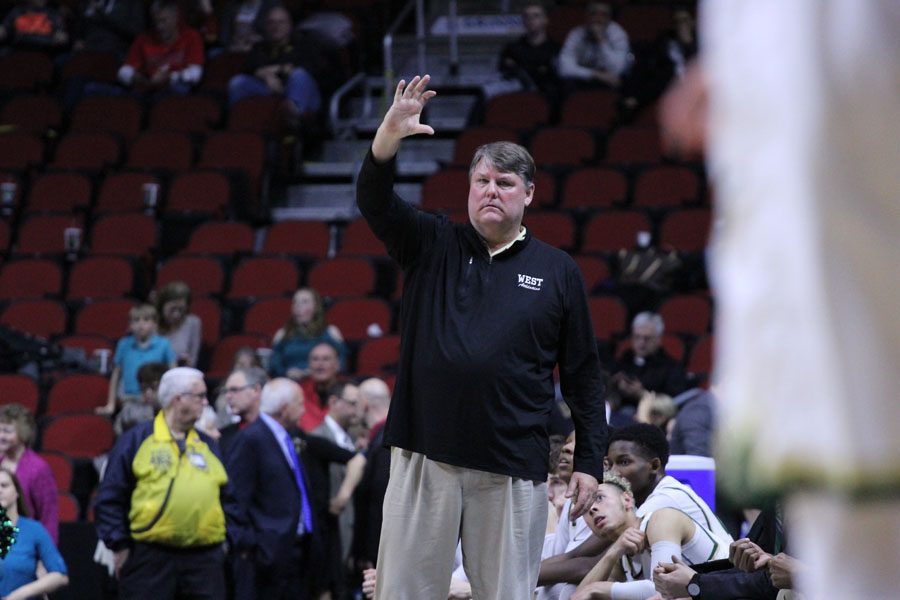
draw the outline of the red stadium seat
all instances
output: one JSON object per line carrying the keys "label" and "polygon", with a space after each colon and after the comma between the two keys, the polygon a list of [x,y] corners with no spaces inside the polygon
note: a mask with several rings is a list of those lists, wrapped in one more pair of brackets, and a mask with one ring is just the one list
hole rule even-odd
{"label": "red stadium seat", "polygon": [[28,218],[19,228],[18,243],[14,253],[22,255],[63,255],[66,251],[64,232],[69,227],[82,227],[80,218],[74,216],[54,215],[36,215]]}
{"label": "red stadium seat", "polygon": [[221,173],[213,171],[190,171],[179,175],[172,182],[165,205],[164,214],[168,216],[174,215],[187,216],[202,216],[214,219],[221,219],[225,217],[228,211],[231,200],[231,185],[229,179]]}
{"label": "red stadium seat", "polygon": [[62,121],[62,112],[58,101],[51,96],[20,96],[11,99],[5,104],[0,112],[0,124],[14,127],[16,131],[44,135],[53,130],[58,130]]}
{"label": "red stadium seat", "polygon": [[610,340],[624,333],[627,328],[627,309],[624,304],[618,297],[610,296],[591,296],[588,300],[595,339],[601,340]]}
{"label": "red stadium seat", "polygon": [[666,247],[670,247],[683,252],[701,252],[705,250],[709,237],[712,218],[711,210],[703,208],[689,209],[671,212],[663,221],[660,230],[660,244]]}
{"label": "red stadium seat", "polygon": [[49,465],[57,486],[57,490],[61,492],[70,492],[73,475],[73,467],[71,459],[63,454],[52,452],[40,452],[39,455]]}
{"label": "red stadium seat", "polygon": [[163,264],[157,275],[156,287],[160,288],[172,281],[183,281],[189,285],[194,296],[213,295],[218,295],[223,292],[225,275],[221,261],[215,258],[207,257],[173,257]]}
{"label": "red stadium seat", "polygon": [[617,115],[617,108],[618,94],[610,90],[576,90],[569,94],[564,101],[561,110],[560,124],[564,126],[604,130],[608,130],[613,124]]}
{"label": "red stadium seat", "polygon": [[34,379],[25,375],[7,373],[5,374],[0,374],[0,405],[17,403],[23,406],[30,411],[32,415],[37,415],[39,408],[39,390],[37,384]]}
{"label": "red stadium seat", "polygon": [[71,267],[66,296],[67,300],[91,300],[117,298],[131,295],[135,287],[135,274],[131,263],[126,259],[119,257],[102,256],[82,258]]}
{"label": "red stadium seat", "polygon": [[[99,195],[95,208],[95,214],[103,214],[113,212],[141,212],[144,208],[144,184],[156,184],[162,189],[160,179],[149,173],[127,172],[109,174],[104,180],[100,188]],[[163,202],[161,198],[157,198],[158,203]]]}
{"label": "red stadium seat", "polygon": [[205,348],[210,349],[218,342],[221,336],[222,322],[222,311],[219,301],[206,297],[193,297],[191,304],[191,312],[199,317],[202,322],[201,342]]}
{"label": "red stadium seat", "polygon": [[91,232],[91,252],[96,255],[109,255],[139,257],[149,256],[156,247],[157,227],[154,217],[142,214],[123,213],[106,215],[97,221]]}
{"label": "red stadium seat", "polygon": [[286,295],[292,294],[298,288],[300,277],[296,264],[288,258],[270,257],[249,257],[243,259],[233,271],[230,290],[226,296],[230,299],[237,299],[250,300],[257,298]]}
{"label": "red stadium seat", "polygon": [[315,221],[291,221],[276,222],[267,230],[262,250],[262,254],[284,254],[317,258],[324,258],[328,253],[331,241],[331,233],[329,228],[326,224]]}
{"label": "red stadium seat", "polygon": [[36,258],[17,260],[5,263],[0,271],[0,300],[11,300],[34,299],[60,296],[62,288],[62,279],[63,273],[59,263],[53,260]]}
{"label": "red stadium seat", "polygon": [[65,308],[60,301],[53,300],[22,300],[10,304],[0,315],[0,323],[26,333],[48,339],[65,332],[67,319]]}
{"label": "red stadium seat", "polygon": [[286,322],[291,313],[292,299],[288,297],[278,297],[276,298],[266,298],[253,303],[247,310],[244,316],[243,331],[247,333],[265,334],[270,340]]}
{"label": "red stadium seat", "polygon": [[364,342],[360,348],[357,358],[356,371],[357,375],[372,376],[382,376],[386,373],[395,372],[399,361],[400,349],[400,335],[393,334],[377,338],[373,338]]}
{"label": "red stadium seat", "polygon": [[593,256],[575,255],[573,257],[581,272],[585,283],[586,290],[590,293],[596,287],[610,278],[610,272],[609,267],[606,262],[597,257]]}
{"label": "red stadium seat", "polygon": [[584,209],[607,208],[627,202],[628,196],[628,181],[624,174],[619,170],[607,167],[589,167],[573,171],[567,177],[564,184],[561,207],[568,209]]}
{"label": "red stadium seat", "polygon": [[381,331],[386,333],[390,331],[391,321],[391,308],[385,301],[378,299],[344,299],[336,301],[326,312],[326,320],[338,327],[348,341],[359,341],[368,338],[368,328],[373,324],[377,325]]}
{"label": "red stadium seat", "polygon": [[572,218],[566,213],[555,211],[532,211],[525,214],[524,223],[529,232],[538,239],[555,247],[567,250],[571,250],[575,245],[575,224]]}
{"label": "red stadium seat", "polygon": [[0,136],[0,170],[9,171],[24,171],[42,163],[44,159],[44,144],[38,136],[30,133],[7,133]]}
{"label": "red stadium seat", "polygon": [[203,79],[198,87],[199,91],[219,93],[224,95],[227,92],[229,80],[234,76],[242,72],[246,61],[246,54],[240,53],[226,52],[211,58],[205,65]]}
{"label": "red stadium seat", "polygon": [[193,230],[187,247],[183,254],[212,254],[222,256],[232,256],[238,254],[249,254],[253,252],[255,234],[251,226],[245,223],[233,222],[213,222],[209,221],[201,224]]}
{"label": "red stadium seat", "polygon": [[74,77],[89,81],[112,83],[117,82],[117,74],[120,64],[118,57],[112,52],[82,50],[71,55],[70,59],[65,63],[61,75],[61,80],[66,81]]}
{"label": "red stadium seat", "polygon": [[203,147],[198,168],[219,169],[241,173],[246,177],[248,188],[248,193],[253,200],[259,197],[266,161],[265,141],[260,134],[249,132],[236,132],[226,131],[213,134],[207,140]]}
{"label": "red stadium seat", "polygon": [[132,300],[100,300],[83,306],[75,317],[74,334],[93,334],[103,336],[115,340],[127,334],[129,323],[129,312],[135,304]]}
{"label": "red stadium seat", "polygon": [[94,355],[95,351],[103,349],[112,352],[114,351],[114,342],[104,336],[89,334],[82,335],[76,334],[57,338],[56,343],[63,347],[70,348],[79,348],[83,350],[87,359]]}
{"label": "red stadium seat", "polygon": [[714,362],[714,352],[715,336],[710,334],[702,336],[696,340],[691,350],[687,368],[688,373],[707,376],[713,372]]}
{"label": "red stadium seat", "polygon": [[661,165],[642,170],[638,175],[635,181],[634,201],[635,205],[650,207],[676,207],[683,204],[696,203],[699,198],[701,189],[700,180],[696,172],[689,168],[681,166]]}
{"label": "red stadium seat", "polygon": [[662,154],[659,131],[656,127],[636,126],[630,126],[615,130],[610,136],[607,146],[607,162],[614,164],[630,165],[648,163],[659,163],[662,159]]}
{"label": "red stadium seat", "polygon": [[175,132],[145,131],[132,144],[128,154],[127,166],[134,169],[155,170],[178,173],[186,171],[191,168],[194,158],[194,151],[192,143],[187,134]]}
{"label": "red stadium seat", "polygon": [[571,127],[550,127],[541,129],[532,137],[529,147],[536,164],[542,166],[581,166],[592,162],[597,153],[596,146],[593,136],[585,130]]}
{"label": "red stadium seat", "polygon": [[248,347],[255,349],[269,347],[271,338],[261,334],[237,334],[222,337],[213,349],[208,372],[210,378],[224,378],[231,372],[234,362],[234,356],[239,348]]}
{"label": "red stadium seat", "polygon": [[241,100],[232,105],[229,110],[227,129],[233,131],[247,131],[276,137],[281,132],[283,123],[280,108],[284,98],[280,96],[252,96]]}
{"label": "red stadium seat", "polygon": [[595,214],[585,225],[582,246],[582,253],[612,253],[624,248],[633,248],[636,244],[637,234],[643,231],[652,232],[652,225],[644,214],[636,211],[609,211]]}
{"label": "red stadium seat", "polygon": [[92,197],[92,185],[90,179],[81,174],[68,172],[45,173],[35,179],[31,186],[26,206],[27,212],[54,212],[68,214],[80,209],[85,211],[90,205]]}
{"label": "red stadium seat", "polygon": [[43,430],[41,438],[41,451],[53,451],[63,453],[73,458],[91,459],[110,450],[114,441],[114,434],[111,422],[108,418],[97,415],[76,414],[57,417],[49,421]]}
{"label": "red stadium seat", "polygon": [[666,331],[676,333],[702,335],[708,332],[712,324],[712,308],[708,298],[700,295],[681,295],[670,297],[661,303],[658,312],[665,322]]}
{"label": "red stadium seat", "polygon": [[73,413],[94,414],[95,409],[106,404],[109,387],[109,379],[101,375],[95,374],[72,374],[64,377],[56,381],[50,389],[47,400],[46,415],[51,416]]}
{"label": "red stadium seat", "polygon": [[349,223],[343,232],[341,246],[338,254],[341,256],[358,256],[381,257],[387,256],[387,252],[384,245],[374,234],[368,224],[364,219],[358,219]]}
{"label": "red stadium seat", "polygon": [[70,131],[79,131],[104,132],[118,134],[124,141],[129,142],[135,138],[141,129],[142,109],[137,100],[129,96],[91,96],[81,101],[74,109]]}
{"label": "red stadium seat", "polygon": [[97,172],[119,164],[121,157],[121,144],[114,134],[102,132],[75,132],[67,135],[61,139],[56,149],[52,167],[58,169],[77,170]]}
{"label": "red stadium seat", "polygon": [[491,99],[487,105],[483,124],[487,126],[507,128],[517,130],[529,130],[548,123],[550,118],[550,107],[543,95],[535,91],[521,91],[497,96]]}
{"label": "red stadium seat", "polygon": [[60,491],[58,494],[58,499],[59,521],[62,523],[76,522],[79,518],[80,512],[80,505],[76,497],[69,493]]}
{"label": "red stadium seat", "polygon": [[431,211],[452,211],[465,208],[468,195],[469,183],[468,170],[461,168],[445,168],[427,177],[423,183],[422,190],[422,200],[421,205],[423,209]]}
{"label": "red stadium seat", "polygon": [[221,106],[211,96],[198,94],[189,95],[170,95],[157,102],[150,110],[148,127],[149,131],[166,131],[205,135],[214,129],[221,119]]}
{"label": "red stadium seat", "polygon": [[319,292],[322,296],[336,298],[341,297],[366,296],[375,292],[376,272],[371,262],[364,258],[345,258],[325,259],[316,263],[310,270],[308,277],[308,285]]}
{"label": "red stadium seat", "polygon": [[41,52],[17,50],[0,58],[0,90],[9,91],[33,91],[49,86],[53,77],[54,67],[53,62],[49,55]]}
{"label": "red stadium seat", "polygon": [[457,137],[454,152],[453,164],[462,167],[468,168],[477,148],[485,144],[498,141],[509,141],[517,143],[521,141],[518,135],[513,129],[505,127],[477,126],[468,128]]}

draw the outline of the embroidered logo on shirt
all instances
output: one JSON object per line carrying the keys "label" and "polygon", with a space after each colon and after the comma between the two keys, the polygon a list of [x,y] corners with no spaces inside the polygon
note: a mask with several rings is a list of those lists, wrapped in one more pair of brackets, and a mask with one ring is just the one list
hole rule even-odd
{"label": "embroidered logo on shirt", "polygon": [[518,287],[519,287],[535,291],[540,291],[542,286],[543,278],[538,278],[528,275],[518,274]]}
{"label": "embroidered logo on shirt", "polygon": [[168,450],[163,449],[161,450],[156,450],[151,453],[150,463],[157,471],[164,472],[168,471],[172,467],[173,462],[171,454]]}

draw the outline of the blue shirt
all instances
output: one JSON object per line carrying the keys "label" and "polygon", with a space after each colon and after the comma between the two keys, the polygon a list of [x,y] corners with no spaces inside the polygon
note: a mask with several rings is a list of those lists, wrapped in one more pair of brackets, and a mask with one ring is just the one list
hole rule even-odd
{"label": "blue shirt", "polygon": [[38,560],[42,561],[48,572],[59,572],[67,576],[67,568],[63,559],[41,523],[30,518],[20,517],[17,524],[19,532],[16,536],[16,540],[5,559],[0,562],[0,596],[4,597],[20,587],[32,582],[36,579],[35,573]]}
{"label": "blue shirt", "polygon": [[273,377],[284,376],[289,368],[296,368],[304,370],[308,369],[308,359],[312,348],[321,343],[328,342],[336,348],[342,369],[344,368],[347,349],[345,342],[335,339],[327,329],[321,335],[311,338],[298,335],[282,339],[273,347],[269,367],[270,373]]}
{"label": "blue shirt", "polygon": [[138,370],[146,363],[157,362],[170,366],[176,362],[176,356],[168,340],[154,333],[148,339],[145,345],[141,346],[133,335],[125,336],[118,341],[114,358],[114,364],[121,369],[120,386],[119,390],[121,395],[140,395],[141,391],[137,377]]}

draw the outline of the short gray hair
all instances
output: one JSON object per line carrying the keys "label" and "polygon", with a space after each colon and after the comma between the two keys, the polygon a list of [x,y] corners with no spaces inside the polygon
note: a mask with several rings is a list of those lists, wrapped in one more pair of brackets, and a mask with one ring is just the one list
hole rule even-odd
{"label": "short gray hair", "polygon": [[302,390],[298,384],[292,380],[284,377],[279,377],[271,380],[265,384],[262,390],[260,402],[260,410],[270,416],[276,414],[282,410],[282,408],[290,402],[295,394],[299,393],[302,401],[303,395]]}
{"label": "short gray hair", "polygon": [[265,370],[260,367],[252,366],[254,367],[244,367],[233,370],[232,374],[238,373],[243,375],[248,386],[264,386],[269,379],[268,375]]}
{"label": "short gray hair", "polygon": [[374,406],[382,408],[387,408],[390,403],[390,390],[386,383],[379,378],[374,377],[364,380],[358,387],[361,396],[367,400],[370,406]]}
{"label": "short gray hair", "polygon": [[160,407],[164,409],[168,407],[175,396],[191,391],[190,388],[193,382],[198,381],[203,382],[204,376],[202,372],[197,369],[190,367],[176,367],[165,372],[161,377],[157,394]]}
{"label": "short gray hair", "polygon": [[519,176],[527,188],[534,182],[535,166],[534,160],[527,149],[516,143],[505,141],[497,141],[480,146],[475,152],[469,168],[469,180],[477,166],[483,159],[493,165],[498,171],[506,173],[513,173]]}
{"label": "short gray hair", "polygon": [[662,335],[665,329],[664,322],[661,316],[657,313],[647,311],[639,313],[635,316],[632,322],[632,328],[647,324],[653,325],[658,335]]}

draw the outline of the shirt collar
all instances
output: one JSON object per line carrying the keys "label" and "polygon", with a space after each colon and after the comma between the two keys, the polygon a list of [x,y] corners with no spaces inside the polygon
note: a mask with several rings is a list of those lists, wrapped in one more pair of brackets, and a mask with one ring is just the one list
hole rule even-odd
{"label": "shirt collar", "polygon": [[491,258],[495,257],[505,251],[509,250],[516,242],[523,241],[526,236],[526,229],[524,226],[520,226],[520,231],[518,236],[503,246],[495,250],[488,248],[488,252]]}

